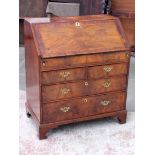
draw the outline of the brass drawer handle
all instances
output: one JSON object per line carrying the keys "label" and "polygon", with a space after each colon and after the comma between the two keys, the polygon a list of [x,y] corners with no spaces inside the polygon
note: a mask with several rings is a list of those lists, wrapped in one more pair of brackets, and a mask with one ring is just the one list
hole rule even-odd
{"label": "brass drawer handle", "polygon": [[71,108],[69,107],[61,107],[60,110],[61,111],[65,113],[69,111]]}
{"label": "brass drawer handle", "polygon": [[101,105],[104,106],[108,106],[110,102],[111,101],[109,101],[103,100],[105,101],[101,101]]}
{"label": "brass drawer handle", "polygon": [[103,69],[104,71],[108,73],[112,71],[112,67],[108,66],[105,66]]}
{"label": "brass drawer handle", "polygon": [[87,103],[88,101],[87,97],[86,99],[85,97],[83,100],[84,103]]}
{"label": "brass drawer handle", "polygon": [[65,80],[68,79],[71,73],[68,71],[63,71],[65,72],[61,72],[59,73],[60,77],[64,78]]}
{"label": "brass drawer handle", "polygon": [[104,87],[107,88],[111,86],[111,82],[109,81],[105,81],[103,84]]}
{"label": "brass drawer handle", "polygon": [[70,89],[68,88],[61,88],[61,93],[64,95],[68,94],[70,91]]}

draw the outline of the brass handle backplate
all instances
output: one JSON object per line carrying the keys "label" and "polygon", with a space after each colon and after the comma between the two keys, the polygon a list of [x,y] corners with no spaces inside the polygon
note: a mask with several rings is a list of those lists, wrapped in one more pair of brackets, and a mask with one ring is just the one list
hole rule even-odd
{"label": "brass handle backplate", "polygon": [[104,106],[108,106],[110,102],[111,101],[106,100],[108,101],[104,100],[102,102],[101,100],[101,105]]}
{"label": "brass handle backplate", "polygon": [[70,91],[70,89],[68,88],[62,88],[61,91],[62,94],[65,95],[69,93]]}
{"label": "brass handle backplate", "polygon": [[61,111],[65,113],[69,111],[71,108],[69,107],[61,107],[60,110]]}
{"label": "brass handle backplate", "polygon": [[111,86],[111,82],[109,81],[105,81],[103,84],[104,87],[107,88]]}
{"label": "brass handle backplate", "polygon": [[110,66],[106,66],[102,68],[104,69],[103,70],[108,73],[109,72],[113,71],[112,70],[112,67]]}
{"label": "brass handle backplate", "polygon": [[59,73],[60,77],[64,78],[66,81],[68,79],[71,73],[68,71],[63,71],[65,72],[61,72]]}

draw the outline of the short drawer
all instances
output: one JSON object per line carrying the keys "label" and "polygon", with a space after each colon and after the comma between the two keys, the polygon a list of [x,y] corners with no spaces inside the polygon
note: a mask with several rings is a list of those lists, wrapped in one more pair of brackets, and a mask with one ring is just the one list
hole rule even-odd
{"label": "short drawer", "polygon": [[87,66],[97,64],[105,64],[121,62],[128,62],[129,58],[129,53],[127,52],[111,52],[111,53],[93,54],[86,55],[70,56],[61,57],[53,58],[42,59],[41,64],[41,70],[44,71],[54,69],[61,69],[67,67],[69,67],[74,66],[72,67],[79,66]]}
{"label": "short drawer", "polygon": [[112,93],[99,95],[93,96],[90,97],[86,96],[82,98],[69,100],[51,103],[43,104],[43,122],[46,123],[52,123],[62,121],[79,118],[81,117],[85,117],[98,114],[102,114],[107,112],[111,112],[121,110],[125,109],[124,108],[125,98],[126,94],[125,92],[121,92],[119,93]]}
{"label": "short drawer", "polygon": [[55,83],[64,82],[78,80],[84,80],[86,77],[86,69],[84,68],[78,68],[74,69],[61,70],[55,71],[46,71],[42,72],[42,84],[46,84]]}
{"label": "short drawer", "polygon": [[124,63],[120,64],[106,65],[91,67],[88,68],[88,78],[91,79],[96,79],[110,76],[125,75],[127,74],[127,70],[128,66],[127,63]]}
{"label": "short drawer", "polygon": [[98,80],[94,80],[71,83],[60,84],[52,85],[42,86],[42,101],[45,102],[49,102],[51,101],[63,99],[77,97],[88,95],[103,93],[113,91],[117,91],[126,89],[126,76],[120,76],[118,77],[114,77],[103,79]]}

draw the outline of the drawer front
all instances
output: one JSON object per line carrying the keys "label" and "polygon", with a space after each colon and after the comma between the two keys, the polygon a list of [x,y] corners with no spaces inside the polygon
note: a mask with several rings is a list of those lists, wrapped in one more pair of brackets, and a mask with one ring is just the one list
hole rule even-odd
{"label": "drawer front", "polygon": [[52,103],[43,105],[43,122],[46,123],[52,123],[62,121],[83,117],[99,114],[103,114],[103,113],[116,111],[125,109],[124,108],[125,99],[126,93],[124,92],[120,92],[122,93],[112,93],[101,95],[94,96],[88,97],[86,96],[82,98],[57,102]]}
{"label": "drawer front", "polygon": [[79,56],[71,56],[61,57],[48,59],[44,59],[42,60],[41,69],[44,70],[49,70],[54,68],[59,69],[72,66],[78,66],[85,65],[86,63],[86,57],[85,55],[81,55]]}
{"label": "drawer front", "polygon": [[93,64],[98,64],[96,63],[105,64],[111,63],[122,62],[128,62],[129,58],[129,53],[127,52],[116,52],[112,53],[98,54],[91,55],[88,55],[87,58],[87,63],[90,64],[88,63]]}
{"label": "drawer front", "polygon": [[109,63],[124,62],[128,62],[129,58],[129,53],[127,52],[112,52],[114,53],[97,54],[86,55],[72,56],[61,57],[48,59],[43,59],[41,62],[41,68],[42,70],[46,70],[55,69],[53,68],[59,69],[67,67],[76,66],[85,66],[99,63],[100,64]]}
{"label": "drawer front", "polygon": [[78,82],[74,83],[61,84],[46,86],[42,86],[42,101],[44,102],[48,102],[50,101],[62,99],[75,97],[80,96],[87,95],[87,91],[86,87],[85,82]]}
{"label": "drawer front", "polygon": [[104,79],[96,80],[91,80],[89,83],[88,94],[97,94],[101,93],[110,92],[124,90],[126,89],[126,80],[127,82],[126,76],[121,76],[119,77],[113,77]]}
{"label": "drawer front", "polygon": [[106,65],[91,67],[88,68],[88,78],[91,79],[96,79],[105,77],[119,75],[123,75],[127,74],[127,70],[128,66],[127,63],[124,63],[120,64]]}
{"label": "drawer front", "polygon": [[45,84],[56,83],[69,81],[80,80],[84,80],[86,77],[86,72],[85,68],[79,68],[75,69],[62,70],[54,71],[50,71],[42,72],[42,84]]}
{"label": "drawer front", "polygon": [[89,82],[82,81],[84,82],[69,83],[65,84],[61,84],[46,86],[42,86],[42,100],[43,102],[47,102],[62,99],[76,97],[82,96],[95,94],[108,92],[113,91],[118,91],[126,88],[126,78],[125,76],[121,76],[119,77],[115,77],[106,79],[87,81]]}

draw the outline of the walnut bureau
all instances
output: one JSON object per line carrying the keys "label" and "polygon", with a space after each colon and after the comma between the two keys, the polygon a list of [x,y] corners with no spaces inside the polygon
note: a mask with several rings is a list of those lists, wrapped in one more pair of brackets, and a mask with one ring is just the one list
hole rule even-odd
{"label": "walnut bureau", "polygon": [[92,16],[68,17],[38,18],[26,18],[24,25],[25,55],[26,77],[26,92],[27,96],[26,107],[26,112],[28,117],[32,116],[38,128],[39,139],[43,139],[46,138],[46,133],[52,128],[56,128],[61,125],[66,124],[83,121],[112,116],[118,119],[119,123],[125,123],[127,114],[126,107],[127,88],[130,56],[130,48],[121,24],[118,18],[106,15],[94,15]]}

